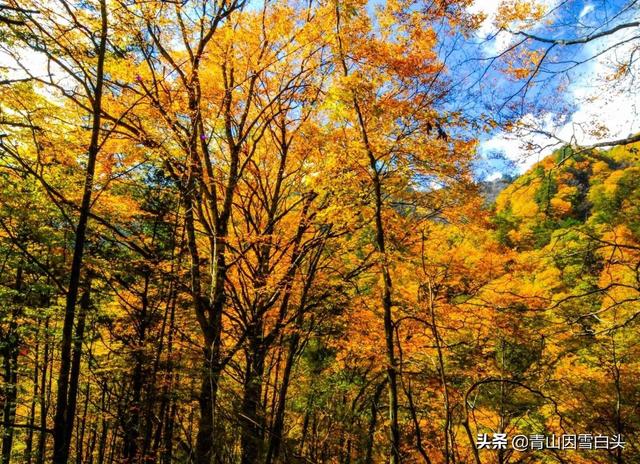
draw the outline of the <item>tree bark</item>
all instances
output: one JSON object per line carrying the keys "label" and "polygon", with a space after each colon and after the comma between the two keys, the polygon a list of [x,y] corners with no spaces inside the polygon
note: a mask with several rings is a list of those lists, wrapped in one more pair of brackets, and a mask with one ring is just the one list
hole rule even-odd
{"label": "tree bark", "polygon": [[77,444],[75,452],[76,454],[76,464],[83,464],[84,460],[85,436],[86,432],[87,422],[88,406],[90,398],[90,383],[87,383],[85,389],[85,395],[82,416],[78,418],[78,426],[79,432],[77,435]]}

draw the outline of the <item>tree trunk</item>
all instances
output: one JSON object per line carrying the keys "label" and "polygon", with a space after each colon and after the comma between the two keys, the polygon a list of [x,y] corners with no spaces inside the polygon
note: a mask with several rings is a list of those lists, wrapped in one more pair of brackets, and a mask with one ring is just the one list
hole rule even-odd
{"label": "tree trunk", "polygon": [[131,379],[132,389],[131,400],[128,405],[127,417],[124,422],[124,463],[134,463],[138,452],[138,442],[140,434],[142,406],[142,392],[145,375],[145,355],[143,351],[147,336],[149,301],[148,294],[150,279],[150,271],[146,270],[144,280],[144,288],[141,299],[141,309],[138,320],[137,345],[134,354],[134,368]]}
{"label": "tree trunk", "polygon": [[268,451],[265,463],[270,464],[277,461],[280,453],[280,448],[282,440],[282,435],[284,431],[284,420],[286,405],[286,398],[292,370],[299,343],[299,335],[296,331],[291,337],[283,374],[282,382],[278,394],[278,398],[273,426],[269,438],[269,444]]}
{"label": "tree trunk", "polygon": [[300,456],[304,456],[304,451],[308,433],[310,416],[311,410],[311,398],[307,402],[307,406],[304,411],[305,411],[304,415],[302,431],[299,447],[299,452]]}
{"label": "tree trunk", "polygon": [[18,353],[17,332],[16,334],[17,325],[14,319],[11,323],[11,327],[9,335],[5,341],[6,345],[4,349],[3,358],[4,403],[2,424],[3,428],[2,445],[2,464],[9,464],[13,445],[17,394],[17,365]]}
{"label": "tree trunk", "polygon": [[219,373],[211,368],[212,360],[211,350],[205,348],[205,360],[203,368],[201,387],[199,402],[200,414],[198,431],[196,441],[196,464],[212,464],[214,457],[214,442],[215,438],[214,429],[215,425],[214,410],[217,394]]}
{"label": "tree trunk", "polygon": [[173,351],[173,337],[175,321],[175,312],[177,292],[174,290],[169,306],[169,323],[167,339],[167,357],[168,361],[167,368],[166,377],[163,383],[163,387],[161,395],[161,411],[163,411],[156,435],[155,443],[153,447],[156,451],[160,445],[160,441],[162,438],[162,447],[161,458],[163,464],[170,464],[172,460],[173,442],[173,430],[176,411],[175,401],[172,401],[172,387],[174,380],[172,355]]}
{"label": "tree trunk", "polygon": [[21,297],[23,278],[23,271],[22,266],[18,266],[15,283],[16,298],[14,298],[11,318],[8,332],[4,338],[2,347],[3,357],[4,400],[2,420],[3,432],[2,441],[1,464],[9,464],[11,457],[13,443],[17,401],[19,335],[17,331],[18,327],[17,319],[21,302]]}
{"label": "tree trunk", "polygon": [[174,425],[176,413],[176,401],[171,401],[170,405],[169,414],[167,419],[163,439],[164,437],[164,442],[162,456],[162,464],[171,464],[173,457],[173,435]]}
{"label": "tree trunk", "polygon": [[88,382],[85,388],[85,394],[83,410],[82,415],[77,422],[79,422],[78,426],[79,432],[77,436],[76,457],[76,464],[83,464],[84,455],[84,442],[86,430],[87,420],[88,406],[90,398],[90,383]]}
{"label": "tree trunk", "polygon": [[24,454],[24,458],[27,464],[31,464],[33,457],[33,444],[35,421],[37,399],[39,394],[38,390],[39,386],[40,351],[41,322],[39,319],[36,332],[35,354],[33,380],[33,386],[32,395],[29,413],[27,437],[25,450]]}
{"label": "tree trunk", "polygon": [[[419,420],[413,399],[410,381],[408,387],[406,390],[406,394],[408,401],[409,405],[409,409],[414,426],[416,437],[416,446],[425,463],[427,464],[431,464],[431,461],[426,452],[423,446],[422,441],[422,434],[420,426]],[[448,447],[446,452],[445,450],[445,455],[448,456]],[[447,461],[448,464],[448,458]]]}
{"label": "tree trunk", "polygon": [[108,436],[108,423],[103,417],[101,427],[100,438],[98,446],[98,455],[97,464],[104,464],[105,453]]}
{"label": "tree trunk", "polygon": [[437,324],[435,309],[435,296],[432,284],[429,279],[427,283],[428,296],[428,304],[431,321],[431,329],[434,339],[437,352],[438,364],[438,371],[440,376],[440,380],[443,390],[443,395],[445,419],[445,463],[447,464],[452,460],[455,462],[453,450],[453,434],[451,428],[451,409],[450,405],[448,384],[441,339]]}
{"label": "tree trunk", "polygon": [[72,356],[72,361],[69,382],[69,396],[68,407],[69,413],[67,426],[70,431],[73,426],[77,402],[79,387],[79,380],[81,367],[82,353],[86,320],[87,313],[90,307],[91,296],[91,279],[89,278],[80,303],[80,308],[74,340]]}
{"label": "tree trunk", "polygon": [[[398,420],[398,397],[397,374],[397,362],[395,352],[393,315],[392,314],[392,281],[386,253],[385,230],[382,216],[383,208],[382,183],[378,165],[378,161],[371,145],[365,121],[356,92],[352,91],[352,97],[353,107],[355,111],[362,141],[365,149],[370,168],[374,192],[375,245],[380,255],[380,270],[383,283],[383,288],[381,301],[383,309],[383,318],[387,363],[387,373],[389,398],[390,464],[397,464],[401,462],[400,446],[401,448]],[[349,73],[343,49],[340,27],[340,13],[339,2],[336,0],[336,27],[340,57],[344,75],[348,77]]]}
{"label": "tree trunk", "polygon": [[[195,189],[195,181],[190,177],[188,184],[190,186],[184,194],[185,210],[185,225],[187,236],[187,242],[191,259],[191,293],[195,311],[204,339],[202,380],[199,401],[200,416],[196,441],[195,460],[196,464],[209,464],[213,462],[215,449],[214,440],[215,419],[214,415],[220,369],[219,362],[220,337],[222,318],[222,311],[225,299],[224,286],[226,275],[224,248],[222,243],[213,255],[217,263],[212,293],[213,302],[203,296],[200,266],[200,260],[195,233],[194,202],[191,189]],[[221,230],[222,237],[226,236],[226,231]]]}
{"label": "tree trunk", "polygon": [[69,285],[66,297],[65,311],[60,352],[60,366],[58,378],[58,388],[56,398],[56,411],[54,419],[54,447],[53,464],[67,464],[72,436],[77,387],[70,381],[72,341],[76,302],[79,290],[88,219],[90,212],[96,160],[100,148],[99,139],[101,126],[102,96],[107,37],[107,21],[106,0],[100,0],[100,12],[101,22],[100,41],[97,52],[96,78],[93,98],[91,139],[88,151],[87,168],[78,224],[76,229]]}
{"label": "tree trunk", "polygon": [[261,397],[265,357],[266,354],[264,348],[260,345],[260,341],[255,339],[250,341],[251,353],[247,360],[247,365],[245,377],[243,398],[240,422],[242,431],[241,434],[241,445],[242,451],[241,460],[241,464],[255,464],[261,461],[262,456],[265,421],[264,410]]}
{"label": "tree trunk", "polygon": [[48,316],[45,320],[44,333],[44,349],[42,371],[40,383],[40,428],[38,440],[38,446],[36,462],[38,464],[43,464],[46,453],[46,449],[47,431],[46,433],[48,407],[47,398],[47,372],[49,367],[50,357],[49,324],[49,319]]}
{"label": "tree trunk", "polygon": [[91,429],[90,437],[86,455],[85,459],[83,462],[87,464],[93,464],[94,460],[95,447],[97,439],[97,423],[93,422]]}
{"label": "tree trunk", "polygon": [[374,436],[377,423],[378,404],[380,400],[380,397],[386,385],[387,380],[386,378],[383,382],[379,383],[375,390],[371,403],[369,424],[368,429],[367,440],[364,464],[373,464],[373,454]]}

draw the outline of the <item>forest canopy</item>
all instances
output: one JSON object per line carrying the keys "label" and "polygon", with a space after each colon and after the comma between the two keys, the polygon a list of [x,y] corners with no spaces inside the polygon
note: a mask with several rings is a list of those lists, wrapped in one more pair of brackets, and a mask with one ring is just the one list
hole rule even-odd
{"label": "forest canopy", "polygon": [[226,464],[331,463],[341,464],[640,463],[640,129],[636,120],[640,6],[635,0],[376,0],[6,0],[0,10],[0,464]]}

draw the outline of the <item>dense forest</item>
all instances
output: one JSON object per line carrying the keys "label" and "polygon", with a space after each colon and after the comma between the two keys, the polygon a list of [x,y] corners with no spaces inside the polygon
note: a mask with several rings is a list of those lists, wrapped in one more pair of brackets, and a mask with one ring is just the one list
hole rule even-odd
{"label": "dense forest", "polygon": [[[565,99],[576,68],[595,80],[594,62],[613,49],[617,60],[598,91],[633,100],[640,11],[638,2],[505,1],[494,11],[493,26],[511,39],[491,57],[479,39],[488,19],[470,0],[435,1],[295,0],[8,0],[0,9],[0,464],[291,463],[375,464],[640,463],[640,136],[612,137],[615,127],[591,127],[591,142],[537,126],[554,107],[564,125],[574,110]],[[478,173],[492,162],[480,151],[484,140],[500,131],[522,137],[545,134],[552,143],[526,143],[526,152],[539,160],[489,180]],[[549,439],[568,436],[578,442],[557,446]]]}

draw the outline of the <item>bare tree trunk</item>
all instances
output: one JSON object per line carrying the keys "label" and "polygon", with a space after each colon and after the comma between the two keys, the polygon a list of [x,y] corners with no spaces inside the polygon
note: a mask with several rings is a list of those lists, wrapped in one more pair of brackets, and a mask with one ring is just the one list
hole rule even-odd
{"label": "bare tree trunk", "polygon": [[310,413],[311,413],[310,409],[311,401],[310,398],[307,402],[307,406],[305,409],[302,432],[299,447],[299,454],[304,457],[304,448],[306,443],[309,427]]}
{"label": "bare tree trunk", "polygon": [[97,439],[97,422],[93,421],[91,428],[91,431],[89,441],[85,458],[82,462],[88,464],[93,464],[94,460],[95,447]]}
{"label": "bare tree trunk", "polygon": [[172,460],[173,444],[173,431],[176,412],[176,404],[171,397],[174,374],[173,373],[173,364],[171,360],[173,349],[173,336],[175,321],[175,310],[177,293],[174,291],[170,304],[168,333],[167,344],[167,355],[170,360],[167,367],[166,379],[163,383],[163,389],[161,394],[162,400],[161,410],[165,411],[166,418],[159,424],[157,434],[158,438],[156,440],[155,448],[159,447],[160,438],[162,438],[162,449],[161,458],[163,464],[171,464]]}
{"label": "bare tree trunk", "polygon": [[426,452],[422,443],[422,434],[418,417],[413,398],[410,381],[408,386],[405,390],[409,405],[409,409],[414,426],[416,437],[416,446],[425,463],[427,464],[431,464],[431,460]]}
{"label": "bare tree trunk", "polygon": [[[214,414],[217,393],[219,373],[219,360],[220,338],[222,311],[225,299],[224,288],[226,273],[224,253],[224,248],[222,244],[213,257],[217,262],[213,294],[213,303],[203,296],[200,266],[200,260],[195,233],[194,200],[191,193],[195,186],[195,181],[191,174],[188,184],[191,186],[184,195],[185,211],[185,225],[187,236],[187,242],[191,258],[191,292],[196,315],[204,337],[202,377],[199,401],[200,414],[198,431],[196,439],[195,462],[199,464],[211,464],[213,460],[215,451],[214,440],[215,419]],[[226,236],[226,231],[221,231],[222,236]]]}
{"label": "bare tree trunk", "polygon": [[143,349],[147,336],[149,301],[148,295],[150,279],[150,271],[146,270],[144,278],[144,289],[141,298],[141,309],[138,320],[137,346],[134,355],[134,368],[131,379],[132,387],[132,392],[123,426],[124,430],[124,438],[123,436],[124,448],[123,452],[125,463],[131,463],[135,462],[139,446],[138,442],[140,434],[142,403],[142,393],[145,375],[144,369],[145,365],[145,357]]}
{"label": "bare tree trunk", "polygon": [[167,419],[164,433],[163,437],[164,441],[162,456],[162,464],[171,464],[173,459],[173,437],[174,427],[176,412],[176,405],[175,401],[171,401],[169,410],[169,414]]}
{"label": "bare tree trunk", "polygon": [[[100,438],[98,444],[98,449],[97,464],[104,464],[105,453],[108,436],[109,428],[107,419],[103,416],[101,419],[101,425]],[[106,394],[106,388],[102,390],[101,401],[101,408],[103,411],[107,407]]]}
{"label": "bare tree trunk", "polygon": [[198,430],[196,441],[196,464],[212,464],[214,457],[215,436],[214,433],[215,426],[214,411],[217,395],[219,373],[212,366],[213,353],[211,349],[205,349],[200,395],[199,400],[200,414]]}

